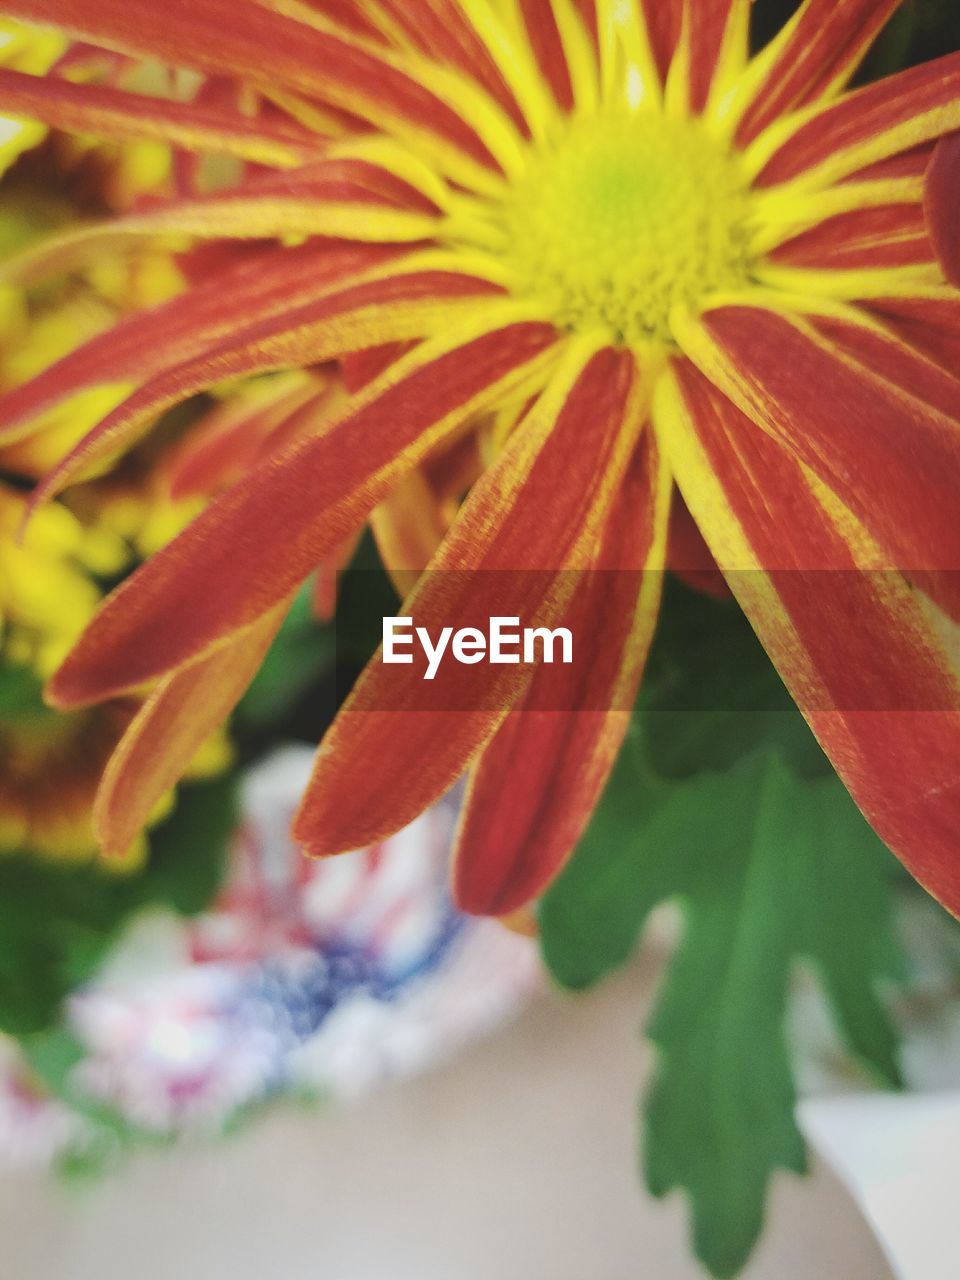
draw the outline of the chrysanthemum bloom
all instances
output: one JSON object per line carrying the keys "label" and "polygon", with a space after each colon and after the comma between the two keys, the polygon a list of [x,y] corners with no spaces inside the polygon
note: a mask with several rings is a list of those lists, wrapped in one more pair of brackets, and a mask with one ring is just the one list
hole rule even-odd
{"label": "chrysanthemum bloom", "polygon": [[[130,554],[121,539],[98,525],[88,529],[60,504],[49,504],[32,522],[22,543],[15,538],[24,515],[24,496],[0,482],[0,851],[0,855],[20,850],[63,861],[88,861],[99,857],[93,815],[100,779],[142,706],[142,698],[124,696],[87,709],[62,714],[42,706],[39,682],[52,672],[92,616],[101,597],[94,575],[115,575]],[[198,779],[220,773],[229,762],[230,746],[223,733],[205,743],[189,764],[187,774]],[[148,849],[142,831],[111,860],[114,867],[125,870],[137,867]],[[157,820],[170,808],[175,797],[169,792],[158,797],[149,819]]]}
{"label": "chrysanthemum bloom", "polygon": [[22,496],[0,484],[0,814],[0,853],[23,849],[62,860],[89,860],[98,854],[91,816],[99,778],[136,712],[136,702],[126,698],[67,715],[47,710],[39,703],[39,679],[52,671],[94,612],[100,595],[88,571],[114,572],[122,560],[124,550],[107,535],[86,532],[66,510],[54,504],[38,514],[22,546],[14,542],[25,504]]}
{"label": "chrysanthemum bloom", "polygon": [[[90,137],[80,139],[0,115],[0,261],[7,259],[67,224],[127,209],[131,203],[171,194],[172,149],[150,142],[99,143]],[[36,290],[17,278],[0,283],[0,394],[24,383],[84,341],[108,329],[123,316],[169,299],[183,288],[184,281],[170,254],[146,243],[135,253],[91,263],[88,271],[63,277]],[[117,404],[115,389],[93,387],[86,397],[52,409],[34,422],[28,436],[0,447],[0,472],[38,480],[55,465],[83,434]],[[101,72],[107,55],[70,49],[64,36],[0,20],[0,67],[44,69],[51,63],[89,77]]]}
{"label": "chrysanthemum bloom", "polygon": [[46,486],[48,493],[143,428],[160,409],[222,378],[343,358],[354,396],[333,418],[238,482],[108,602],[52,684],[53,697],[73,707],[164,677],[101,805],[103,839],[119,847],[189,743],[236,699],[296,587],[378,507],[465,431],[483,430],[487,463],[403,612],[455,623],[464,610],[558,623],[571,615],[596,658],[576,714],[523,710],[531,691],[515,668],[493,668],[486,709],[418,713],[423,684],[372,664],[326,739],[294,829],[309,851],[326,854],[371,843],[402,826],[473,764],[456,877],[460,901],[475,911],[507,912],[539,892],[581,833],[619,746],[657,612],[659,573],[636,574],[632,600],[621,599],[623,574],[591,623],[568,569],[663,567],[671,496],[678,489],[757,632],[859,805],[916,876],[950,907],[960,909],[960,715],[948,628],[959,615],[960,493],[960,294],[947,283],[923,218],[924,177],[936,142],[960,126],[960,59],[956,55],[850,93],[844,87],[897,0],[808,0],[768,48],[748,57],[749,0],[112,0],[12,0],[10,11],[104,45],[190,69],[230,93],[177,105],[6,73],[0,77],[0,108],[107,135],[146,134],[252,161],[238,190],[145,213],[52,245],[45,265],[64,266],[145,235],[250,239],[250,252],[173,306],[144,314],[60,364],[2,407],[7,432],[44,406],[95,383],[135,388]]}

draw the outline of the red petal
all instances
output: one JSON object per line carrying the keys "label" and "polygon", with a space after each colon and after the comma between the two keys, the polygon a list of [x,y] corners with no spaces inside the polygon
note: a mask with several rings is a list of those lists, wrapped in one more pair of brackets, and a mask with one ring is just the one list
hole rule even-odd
{"label": "red petal", "polygon": [[[575,584],[568,570],[588,565],[639,430],[637,378],[631,357],[608,350],[595,355],[584,368],[582,352],[574,348],[564,367],[513,436],[499,462],[480,478],[427,573],[402,609],[435,636],[442,626],[487,625],[491,616],[521,617],[525,626],[557,626]],[[320,748],[316,769],[295,826],[295,834],[313,854],[326,855],[373,843],[406,825],[454,783],[531,678],[529,669],[518,666],[447,666],[433,685],[424,682],[422,664],[389,667],[377,658],[366,670]]]}
{"label": "red petal", "polygon": [[420,575],[433,559],[449,528],[449,520],[445,518],[439,501],[421,468],[416,468],[399,482],[385,500],[371,515],[371,525],[381,560],[402,600],[413,590]]}
{"label": "red petal", "polygon": [[[671,482],[659,460],[652,436],[648,431],[626,478],[611,516],[597,568],[607,571],[585,575],[563,624],[572,630],[577,645],[591,653],[590,666],[569,667],[571,688],[551,689],[549,699],[561,698],[571,710],[513,710],[483,752],[472,775],[458,841],[454,881],[455,898],[462,909],[476,914],[502,915],[514,912],[539,895],[561,870],[583,832],[606,783],[627,729],[658,612]],[[536,706],[538,695],[533,686],[527,701]]]}
{"label": "red petal", "polygon": [[149,380],[86,434],[31,495],[31,511],[57,493],[86,470],[130,444],[162,411],[227,378],[299,367],[332,360],[347,351],[384,341],[426,336],[449,327],[497,290],[487,283],[445,272],[412,272],[408,276],[392,275],[332,292],[316,303],[282,312],[276,319],[254,325],[235,325],[234,338]]}
{"label": "red petal", "polygon": [[283,381],[275,387],[272,379],[241,396],[230,397],[200,421],[174,450],[168,466],[170,496],[175,500],[198,496],[209,498],[238,480],[265,456],[278,428],[289,425],[291,416],[302,417],[305,411],[311,427],[323,420],[325,411],[336,390],[321,377],[306,375],[294,387]]}
{"label": "red petal", "polygon": [[745,145],[779,117],[841,87],[848,81],[884,25],[900,4],[900,0],[806,0],[799,12],[761,56],[764,66],[764,76],[741,122],[737,140]]}
{"label": "red petal", "polygon": [[129,727],[106,768],[97,796],[94,818],[97,834],[106,855],[121,856],[144,829],[156,804],[181,777],[200,748],[226,720],[256,674],[284,617],[286,602],[226,644],[213,655],[168,676],[149,697]]}
{"label": "red petal", "polygon": [[656,404],[656,420],[669,449],[681,490],[761,639],[859,807],[915,876],[952,911],[960,910],[960,774],[960,691],[955,664],[943,647],[921,601],[895,572],[861,571],[884,562],[883,553],[834,495],[813,480],[800,463],[739,413],[690,365],[679,368],[680,392],[674,398],[665,384]]}
{"label": "red petal", "polygon": [[[888,553],[892,563],[909,573],[921,574],[941,605],[960,618],[960,583],[951,571],[960,569],[960,521],[956,516],[960,477],[960,382],[895,338],[853,322],[814,317],[803,320],[733,306],[705,314],[702,323],[713,345],[714,356],[694,338],[686,350],[706,374],[749,416],[787,446],[846,503]],[[928,571],[947,571],[938,581]]]}
{"label": "red petal", "polygon": [[502,75],[479,36],[456,0],[379,0],[379,9],[414,46],[443,64],[456,68],[470,76],[497,102],[509,113],[515,124],[526,134],[526,122]]}
{"label": "red petal", "polygon": [[730,595],[729,587],[685,502],[678,495],[672,504],[667,553],[667,569],[693,589],[718,599],[728,599]]}
{"label": "red petal", "polygon": [[899,298],[877,299],[869,304],[869,310],[909,346],[919,351],[952,374],[960,367],[960,297],[955,295],[930,298]]}
{"label": "red petal", "polygon": [[565,112],[573,108],[573,90],[571,77],[551,0],[519,0],[519,6],[529,35],[531,46],[540,69],[550,85],[558,104]]}
{"label": "red petal", "polygon": [[872,163],[909,150],[960,127],[960,52],[917,66],[857,90],[828,105],[796,128],[766,162],[757,181],[766,185],[783,182],[816,169],[822,180],[846,177]]}
{"label": "red petal", "polygon": [[340,29],[321,30],[249,0],[191,0],[159,5],[153,0],[9,0],[5,7],[10,15],[74,31],[99,44],[212,75],[233,77],[268,90],[286,89],[314,97],[382,125],[400,118],[406,125],[439,137],[486,168],[496,168],[494,160],[471,126],[449,103],[420,85],[414,77],[397,68],[372,42],[364,42]]}
{"label": "red petal", "polygon": [[53,274],[74,271],[101,255],[155,236],[219,241],[228,238],[251,241],[303,236],[312,252],[323,251],[325,238],[350,241],[352,250],[365,243],[385,254],[400,244],[414,244],[428,239],[436,229],[436,208],[420,191],[377,166],[359,159],[327,159],[280,174],[265,171],[246,181],[241,190],[170,201],[104,222],[73,228],[45,240],[2,265],[3,279],[24,285]]}
{"label": "red petal", "polygon": [[332,621],[335,614],[341,573],[348,567],[357,549],[363,531],[362,528],[346,539],[327,556],[316,571],[312,594],[312,608],[314,616],[319,622],[328,623]]}
{"label": "red petal", "polygon": [[296,127],[249,120],[240,115],[203,106],[143,96],[108,87],[79,85],[52,77],[40,77],[0,68],[0,110],[37,119],[61,131],[88,133],[100,138],[124,140],[150,138],[198,151],[216,152],[267,165],[290,167],[316,157],[321,140]]}
{"label": "red petal", "polygon": [[276,247],[261,251],[226,270],[222,270],[184,294],[158,306],[135,313],[56,362],[36,378],[0,398],[0,437],[65,398],[85,388],[109,383],[146,380],[150,375],[217,347],[243,323],[256,324],[282,315],[329,293],[336,284],[388,260],[397,251],[371,246],[335,246],[315,242],[289,249]]}
{"label": "red petal", "polygon": [[939,143],[927,175],[925,208],[931,239],[946,276],[955,286],[960,287],[960,134],[955,134]]}
{"label": "red petal", "polygon": [[698,0],[697,4],[687,5],[687,18],[690,61],[690,99],[692,108],[698,112],[706,106],[716,71],[726,43],[733,40],[740,41],[744,63],[747,57],[749,0]]}
{"label": "red petal", "polygon": [[640,0],[640,6],[642,11],[655,61],[664,82],[666,77],[680,38],[683,21],[684,0]]}
{"label": "red petal", "polygon": [[356,529],[400,475],[480,407],[520,381],[555,343],[554,331],[546,325],[516,323],[475,337],[426,344],[394,367],[318,438],[308,440],[222,494],[186,531],[156,555],[110,597],[53,680],[52,695],[64,706],[102,700],[115,690],[134,688],[207,652],[223,637],[254,621],[295,590],[319,562]]}
{"label": "red petal", "polygon": [[393,363],[411,349],[411,344],[393,343],[384,346],[348,354],[338,362],[346,389],[352,394],[361,390],[386,370]]}
{"label": "red petal", "polygon": [[917,203],[904,203],[852,210],[829,218],[776,248],[771,255],[774,262],[823,270],[852,270],[860,268],[870,270],[934,262],[934,252],[921,209]]}

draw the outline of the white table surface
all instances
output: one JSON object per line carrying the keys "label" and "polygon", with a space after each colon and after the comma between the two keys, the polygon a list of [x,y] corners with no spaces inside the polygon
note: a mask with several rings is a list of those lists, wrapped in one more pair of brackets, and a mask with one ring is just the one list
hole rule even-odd
{"label": "white table surface", "polygon": [[[282,1109],[227,1144],[141,1156],[110,1182],[80,1190],[52,1186],[39,1176],[0,1179],[0,1233],[3,1280],[392,1280],[695,1280],[703,1274],[688,1258],[682,1202],[657,1204],[639,1192],[635,1179],[632,1119],[636,1091],[650,1059],[636,1032],[651,996],[652,968],[625,975],[587,998],[545,997],[512,1027],[446,1067],[334,1115]],[[785,1177],[775,1185],[769,1232],[744,1280],[890,1280],[891,1273],[853,1201],[822,1163],[807,1183]],[[917,1280],[940,1280],[931,1270]]]}

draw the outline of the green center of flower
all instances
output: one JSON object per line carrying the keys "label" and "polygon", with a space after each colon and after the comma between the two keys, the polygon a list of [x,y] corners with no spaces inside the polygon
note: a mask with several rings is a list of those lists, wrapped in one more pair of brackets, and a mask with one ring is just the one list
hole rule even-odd
{"label": "green center of flower", "polygon": [[551,151],[538,153],[506,204],[504,223],[508,241],[507,255],[521,290],[550,303],[560,324],[575,330],[602,328],[612,331],[615,342],[669,341],[669,316],[676,305],[696,306],[708,293],[742,284],[748,271],[747,186],[734,159],[695,121],[674,121],[655,113],[588,118],[573,123]]}

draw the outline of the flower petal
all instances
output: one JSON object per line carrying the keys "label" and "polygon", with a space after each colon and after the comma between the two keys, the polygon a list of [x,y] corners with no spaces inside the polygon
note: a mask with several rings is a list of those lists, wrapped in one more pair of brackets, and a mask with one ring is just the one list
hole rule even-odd
{"label": "flower petal", "polygon": [[354,114],[383,130],[416,136],[435,161],[468,183],[496,174],[498,165],[487,145],[511,145],[509,118],[466,78],[446,69],[438,69],[433,87],[425,85],[432,64],[391,50],[387,45],[352,33],[308,5],[274,0],[269,6],[246,0],[196,0],[159,6],[152,0],[8,0],[7,10],[11,15],[72,30],[98,44],[149,57],[214,76],[226,75],[269,92],[287,90]]}
{"label": "flower petal", "polygon": [[[520,617],[526,626],[555,626],[564,614],[577,576],[569,570],[588,567],[596,554],[597,538],[616,494],[645,415],[646,396],[630,355],[587,347],[575,340],[541,398],[516,430],[500,459],[477,483],[431,565],[404,606],[404,614],[436,636],[442,627],[487,626],[492,616]],[[376,842],[402,827],[451,787],[530,681],[529,668],[484,663],[482,667],[448,664],[433,684],[423,681],[423,665],[389,666],[377,659],[367,668],[321,745],[314,774],[295,824],[295,835],[313,855],[328,855]]]}
{"label": "flower petal", "polygon": [[212,241],[228,239],[247,240],[326,237],[376,245],[413,243],[430,238],[438,228],[436,207],[419,192],[384,169],[364,160],[342,157],[302,165],[292,173],[261,175],[246,182],[241,194],[230,192],[173,201],[107,221],[73,228],[49,238],[3,265],[2,277],[13,282],[28,282],[39,275],[73,270],[101,254],[147,238],[170,237],[175,245],[185,238]]}
{"label": "flower petal", "polygon": [[287,601],[219,648],[215,654],[177,671],[164,679],[143,705],[119,743],[106,768],[97,795],[94,816],[96,834],[106,856],[120,857],[143,831],[157,802],[177,783],[202,745],[226,720],[256,674],[283,619]]}
{"label": "flower petal", "polygon": [[496,291],[486,282],[441,272],[410,272],[357,283],[318,302],[279,315],[277,319],[255,326],[239,327],[234,339],[155,376],[122,402],[85,435],[31,495],[30,513],[88,470],[130,444],[162,412],[194,394],[230,377],[319,364],[356,349],[438,333],[473,313]]}
{"label": "flower petal", "polygon": [[885,549],[891,564],[917,577],[951,615],[960,618],[960,526],[956,513],[960,479],[960,381],[878,327],[870,327],[855,314],[799,318],[742,307],[725,307],[708,313],[681,334],[681,345],[694,362],[743,412],[789,449],[839,496]]}
{"label": "flower petal", "polygon": [[193,497],[209,498],[239,480],[250,469],[266,458],[279,430],[286,436],[292,416],[301,419],[306,416],[313,430],[329,409],[338,389],[320,374],[292,375],[292,383],[285,378],[266,380],[263,385],[254,385],[245,395],[229,397],[201,420],[173,450],[165,469],[171,498],[175,501]]}
{"label": "flower petal", "polygon": [[678,44],[680,40],[684,16],[685,0],[640,0],[639,8],[645,24],[650,47],[661,78],[665,81]]}
{"label": "flower petal", "polygon": [[886,556],[848,509],[793,456],[760,431],[687,362],[658,388],[654,419],[685,498],[756,631],[852,795],[879,834],[921,882],[953,912],[960,910],[960,773],[960,689],[955,662],[945,650],[923,602],[896,572],[883,571]]}
{"label": "flower petal", "polygon": [[134,688],[209,652],[222,638],[253,622],[293,592],[319,562],[353,533],[400,475],[470,417],[527,376],[551,356],[556,334],[549,325],[509,320],[501,314],[500,322],[490,314],[445,338],[421,345],[361,394],[318,437],[303,442],[227,491],[173,542],[153,557],[110,597],[53,680],[50,695],[62,706],[100,701],[116,690]]}
{"label": "flower petal", "polygon": [[276,247],[263,251],[159,306],[136,312],[56,362],[30,381],[0,398],[0,440],[10,439],[29,427],[31,420],[57,403],[90,387],[112,384],[141,384],[156,374],[214,350],[240,331],[274,320],[324,297],[353,277],[357,277],[396,256],[396,251],[364,246],[337,247],[315,242],[291,248]]}
{"label": "flower petal", "polygon": [[783,119],[759,137],[747,153],[747,162],[762,186],[801,178],[804,185],[823,185],[841,180],[873,164],[960,128],[960,53],[954,53],[872,83],[818,109]]}
{"label": "flower petal", "polygon": [[558,105],[565,111],[572,109],[574,100],[572,80],[555,14],[551,0],[517,0],[533,53],[541,73],[550,85]]}
{"label": "flower petal", "polygon": [[878,298],[872,301],[868,310],[907,345],[923,354],[953,374],[960,366],[960,298],[954,290],[939,290],[936,296],[920,297]]}
{"label": "flower petal", "polygon": [[454,896],[462,910],[483,915],[512,914],[541,893],[562,868],[582,834],[605,785],[627,729],[658,613],[672,480],[661,461],[651,432],[646,433],[613,509],[596,569],[585,574],[562,624],[572,631],[580,651],[590,651],[590,665],[570,667],[570,687],[557,688],[553,673],[547,699],[556,709],[536,709],[544,671],[536,674],[524,703],[510,713],[480,756],[471,776],[455,856]]}
{"label": "flower petal", "polygon": [[[408,42],[412,47],[468,75],[509,113],[517,127],[527,134],[527,123],[514,94],[518,78],[514,75],[515,51],[512,61],[498,43],[490,42],[491,26],[496,31],[496,17],[487,0],[377,0],[377,18],[393,38]],[[485,17],[488,40],[484,40],[479,24]]]}
{"label": "flower petal", "polygon": [[441,509],[441,505],[422,468],[415,468],[395,486],[385,501],[372,512],[370,523],[382,564],[388,573],[400,598],[405,599],[414,588],[419,577],[434,557],[448,529],[449,523]]}
{"label": "flower petal", "polygon": [[870,270],[930,263],[936,259],[920,203],[907,202],[850,210],[825,219],[817,225],[778,246],[770,256],[773,262],[819,270]]}
{"label": "flower petal", "polygon": [[925,208],[931,239],[945,274],[954,286],[960,287],[960,132],[942,140],[937,148],[927,175]]}
{"label": "flower petal", "polygon": [[820,97],[830,97],[846,84],[884,25],[900,4],[899,0],[805,0],[798,12],[756,60],[748,76],[752,97],[739,126],[737,138],[745,146],[778,118]]}
{"label": "flower petal", "polygon": [[38,77],[0,67],[0,110],[9,115],[30,117],[62,131],[89,133],[99,138],[115,140],[154,139],[191,150],[231,155],[260,164],[288,168],[316,157],[321,141],[303,130],[266,121],[251,121],[242,115],[195,104],[152,98],[109,87],[77,84],[50,76]]}

